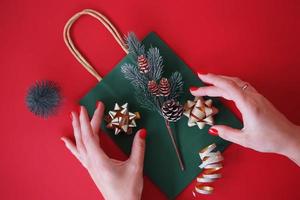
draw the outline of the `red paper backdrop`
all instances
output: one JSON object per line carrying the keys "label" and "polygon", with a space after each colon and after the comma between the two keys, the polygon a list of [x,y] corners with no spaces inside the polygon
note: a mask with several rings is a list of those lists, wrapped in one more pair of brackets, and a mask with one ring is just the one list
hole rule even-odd
{"label": "red paper backdrop", "polygon": [[[62,34],[64,24],[74,13],[85,8],[92,8],[103,12],[116,24],[122,32],[135,31],[141,39],[150,31],[155,31],[165,40],[192,69],[241,77],[250,82],[294,122],[300,124],[299,95],[300,83],[299,79],[300,55],[299,27],[300,7],[299,1],[274,0],[266,1],[261,0],[167,1],[142,1],[134,0],[120,1],[64,0],[40,1],[0,0],[0,28],[1,106],[0,171],[0,198],[5,200],[18,199],[32,200],[49,199],[99,199],[101,196],[87,173],[66,149],[59,138],[63,135],[71,135],[71,127],[69,113],[72,109],[78,109],[77,101],[91,89],[97,82],[73,57],[64,44]],[[299,181],[300,177],[300,168],[286,158],[272,154],[263,154],[232,144],[224,154],[225,160],[224,177],[215,183],[216,190],[212,196],[203,196],[198,199],[300,199]],[[75,26],[73,34],[82,51],[86,54],[101,75],[105,76],[125,54],[108,33],[97,21],[84,16]],[[61,85],[65,99],[58,116],[45,120],[36,117],[27,111],[24,101],[27,88],[38,79],[48,79],[56,81]],[[146,178],[143,199],[165,199],[164,195]],[[108,153],[116,158],[126,159],[123,155],[106,135],[101,134],[102,145]],[[179,195],[177,199],[191,199],[192,184]]]}

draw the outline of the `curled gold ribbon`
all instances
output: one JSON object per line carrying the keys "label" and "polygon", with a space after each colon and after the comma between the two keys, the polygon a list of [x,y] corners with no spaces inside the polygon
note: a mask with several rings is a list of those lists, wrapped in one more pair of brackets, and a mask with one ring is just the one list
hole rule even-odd
{"label": "curled gold ribbon", "polygon": [[202,162],[199,166],[199,168],[203,169],[203,171],[197,178],[197,182],[193,192],[194,197],[195,197],[197,193],[202,194],[209,194],[213,193],[214,188],[208,184],[212,182],[221,177],[220,171],[223,167],[221,162],[223,159],[223,157],[219,151],[213,152],[212,151],[216,148],[216,144],[214,143],[199,151],[199,155]]}

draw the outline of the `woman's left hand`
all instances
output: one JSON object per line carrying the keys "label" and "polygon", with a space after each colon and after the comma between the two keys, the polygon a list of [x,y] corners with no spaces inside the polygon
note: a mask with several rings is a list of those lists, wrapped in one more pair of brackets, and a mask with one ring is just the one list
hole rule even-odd
{"label": "woman's left hand", "polygon": [[145,146],[146,130],[144,129],[139,130],[134,139],[131,155],[129,159],[125,161],[114,160],[114,159],[108,157],[100,146],[98,134],[104,111],[104,106],[102,102],[98,102],[97,107],[90,122],[86,109],[82,106],[81,107],[79,117],[76,112],[71,112],[72,123],[76,144],[73,143],[69,138],[63,137],[61,138],[64,142],[66,146],[70,151],[80,162],[87,170],[105,199],[114,200],[122,199],[123,200],[132,200],[141,199],[141,197],[143,186],[143,167]]}

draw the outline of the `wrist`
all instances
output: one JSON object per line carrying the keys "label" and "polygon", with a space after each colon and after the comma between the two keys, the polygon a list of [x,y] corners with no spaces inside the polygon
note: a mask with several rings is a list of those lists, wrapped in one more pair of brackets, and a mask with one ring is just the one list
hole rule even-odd
{"label": "wrist", "polygon": [[283,153],[281,153],[290,159],[298,165],[300,166],[300,126],[295,125],[293,124],[291,128],[291,130],[289,134],[290,137],[287,144],[286,143],[286,147]]}
{"label": "wrist", "polygon": [[142,192],[142,190],[140,190],[137,188],[135,188],[134,191],[128,193],[130,194],[126,195],[129,197],[126,199],[131,200],[141,200]]}
{"label": "wrist", "polygon": [[103,195],[104,199],[111,200],[139,200],[141,199],[141,195],[133,194],[131,195],[118,195],[114,196],[110,195]]}
{"label": "wrist", "polygon": [[125,189],[125,192],[121,192],[116,190],[112,191],[110,191],[106,193],[107,192],[102,193],[105,200],[107,199],[108,200],[141,200],[141,191],[140,193],[138,192],[133,192],[133,191],[131,192],[127,190],[127,192]]}
{"label": "wrist", "polygon": [[[132,195],[128,197],[128,200],[141,200],[141,195]],[[124,198],[123,197],[123,199],[124,199]]]}

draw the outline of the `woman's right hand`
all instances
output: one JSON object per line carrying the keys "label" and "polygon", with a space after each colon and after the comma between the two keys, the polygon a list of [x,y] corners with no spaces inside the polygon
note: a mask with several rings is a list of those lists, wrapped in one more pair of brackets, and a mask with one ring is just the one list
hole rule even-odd
{"label": "woman's right hand", "polygon": [[127,160],[123,161],[113,159],[107,156],[107,155],[101,147],[99,143],[99,136],[98,134],[104,112],[104,105],[102,102],[98,102],[95,112],[91,120],[90,120],[86,109],[82,105],[81,107],[79,116],[76,112],[71,112],[72,125],[75,139],[75,144],[70,138],[64,137],[61,138],[64,142],[66,146],[70,151],[87,170],[105,199],[114,200],[137,200],[141,199],[143,184],[143,169],[145,146],[145,140],[147,133],[145,129],[139,130],[135,136],[133,141],[131,155]]}
{"label": "woman's right hand", "polygon": [[209,86],[199,87],[200,88],[192,87],[189,89],[194,96],[201,96],[222,97],[228,100],[233,100],[240,111],[242,115],[244,126],[242,130],[235,129],[224,125],[215,125],[210,128],[209,133],[214,135],[218,135],[224,139],[261,152],[270,152],[282,154],[290,158],[300,166],[300,127],[291,122],[281,113],[263,96],[254,89],[250,84],[243,81],[238,78],[211,74],[198,74],[199,78],[204,82],[210,84]]}

